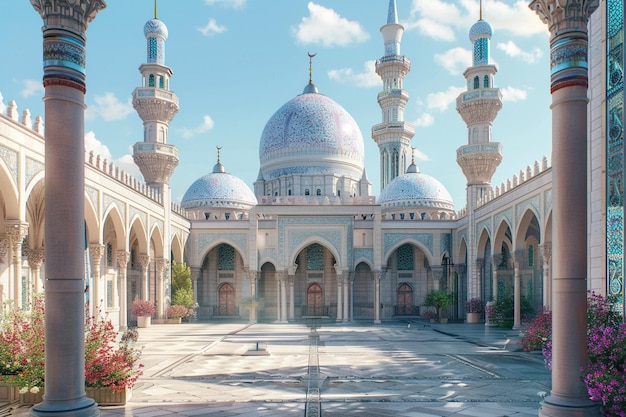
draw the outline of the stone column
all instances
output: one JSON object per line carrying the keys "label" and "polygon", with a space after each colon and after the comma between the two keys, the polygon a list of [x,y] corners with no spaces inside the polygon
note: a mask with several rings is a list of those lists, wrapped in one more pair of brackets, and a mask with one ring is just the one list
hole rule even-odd
{"label": "stone column", "polygon": [[342,275],[344,276],[343,285],[343,319],[342,321],[346,322],[350,320],[350,314],[349,309],[350,305],[349,298],[350,293],[349,290],[349,286],[351,279],[349,272],[345,271]]}
{"label": "stone column", "polygon": [[46,303],[45,335],[46,341],[45,397],[43,402],[31,408],[31,414],[37,416],[63,416],[83,417],[100,415],[97,404],[85,395],[84,378],[84,289],[85,274],[84,253],[84,120],[86,83],[85,68],[86,63],[85,34],[88,25],[107,4],[102,0],[31,0],[31,4],[43,19],[43,83],[45,90],[44,102],[46,123],[45,128],[45,227],[46,273],[45,295]]}
{"label": "stone column", "polygon": [[279,322],[283,323],[287,323],[287,283],[286,285],[287,277],[287,272],[281,272],[280,281],[280,315]]}
{"label": "stone column", "polygon": [[169,260],[165,258],[160,257],[156,258],[155,262],[157,281],[156,295],[157,299],[156,301],[158,318],[164,319],[166,315],[165,288],[165,284],[164,273],[166,271],[169,264]]}
{"label": "stone column", "polygon": [[295,275],[289,275],[288,277],[289,289],[289,314],[288,319],[293,321],[294,319],[295,321],[295,279],[296,279]]}
{"label": "stone column", "polygon": [[337,272],[336,276],[337,284],[337,306],[336,321],[338,322],[343,321],[343,280],[344,278],[341,272]]}
{"label": "stone column", "polygon": [[498,264],[495,259],[496,258],[492,258],[493,272],[492,282],[493,300],[494,302],[497,301],[498,295],[498,275],[497,270]]}
{"label": "stone column", "polygon": [[513,329],[517,330],[521,328],[521,275],[520,269],[523,264],[523,250],[521,254],[519,251],[515,254],[514,261],[514,320]]}
{"label": "stone column", "polygon": [[587,25],[590,14],[598,7],[599,0],[532,0],[530,6],[549,27],[550,36],[552,113],[552,159],[553,255],[554,259],[552,281],[553,288],[552,355],[552,391],[541,404],[539,416],[549,417],[572,416],[601,416],[599,404],[590,401],[581,377],[581,369],[587,362],[586,316],[587,264],[587,107],[588,72],[587,68],[588,38]]}
{"label": "stone column", "polygon": [[13,290],[12,294],[15,308],[22,308],[21,269],[21,247],[24,236],[26,236],[28,232],[28,228],[27,223],[16,221],[7,220],[5,223],[5,232],[8,239],[11,252],[11,260],[13,280]]}
{"label": "stone column", "polygon": [[551,242],[547,242],[539,246],[541,251],[542,266],[543,270],[543,304],[544,308],[551,310],[551,296],[552,292],[551,283],[551,265],[552,249]]}
{"label": "stone column", "polygon": [[250,296],[252,301],[250,305],[249,322],[252,323],[257,323],[257,302],[259,301],[257,295],[257,282],[258,276],[257,271],[249,269],[245,271],[246,278],[248,279],[250,287]]}
{"label": "stone column", "polygon": [[127,265],[130,257],[130,253],[124,250],[117,250],[117,261],[119,268],[118,278],[120,316],[120,329],[126,329],[128,325],[127,313],[128,309],[127,305],[128,301],[127,284]]}
{"label": "stone column", "polygon": [[0,263],[2,263],[5,261],[8,250],[10,243],[6,233],[0,233]]}
{"label": "stone column", "polygon": [[149,267],[151,259],[149,255],[145,254],[139,254],[138,261],[142,268],[141,289],[142,300],[150,300],[149,293]]}
{"label": "stone column", "polygon": [[374,306],[374,324],[380,324],[381,322],[380,312],[381,296],[381,281],[383,277],[383,271],[374,271],[373,276],[375,289]]}
{"label": "stone column", "polygon": [[102,307],[105,307],[104,302],[100,295],[101,285],[101,261],[103,257],[106,252],[106,246],[99,244],[90,244],[89,247],[89,251],[92,259],[93,267],[93,275],[92,290],[94,309],[94,314],[98,317],[97,310]]}
{"label": "stone column", "polygon": [[31,270],[32,276],[32,283],[31,290],[34,295],[42,291],[42,286],[40,276],[40,269],[43,262],[45,258],[45,248],[38,248],[36,249],[29,249],[27,253],[28,260],[29,266]]}
{"label": "stone column", "polygon": [[202,271],[200,267],[190,267],[192,283],[193,290],[194,304],[200,304],[198,296],[198,281],[201,275]]}

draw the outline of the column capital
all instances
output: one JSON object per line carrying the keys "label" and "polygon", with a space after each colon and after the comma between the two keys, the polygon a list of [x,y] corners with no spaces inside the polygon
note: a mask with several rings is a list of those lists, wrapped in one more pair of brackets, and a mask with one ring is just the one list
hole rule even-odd
{"label": "column capital", "polygon": [[541,256],[544,262],[544,263],[548,263],[550,261],[552,254],[552,243],[550,242],[546,242],[544,243],[539,245],[540,253]]}
{"label": "column capital", "polygon": [[8,252],[10,241],[6,233],[0,233],[0,263],[4,262],[4,258]]}
{"label": "column capital", "polygon": [[138,257],[138,261],[142,268],[145,269],[147,268],[151,260],[151,258],[149,255],[145,254],[139,254]]}
{"label": "column capital", "polygon": [[169,263],[169,260],[166,258],[161,257],[157,257],[155,260],[156,267],[158,275],[159,274],[161,274],[165,269]]}
{"label": "column capital", "polygon": [[5,223],[5,227],[4,231],[9,239],[10,240],[10,244],[14,246],[22,243],[22,238],[28,234],[28,223],[17,220],[6,220]]}
{"label": "column capital", "polygon": [[251,269],[245,269],[244,272],[245,277],[250,281],[255,281],[259,279],[259,276],[258,271]]}
{"label": "column capital", "polygon": [[92,260],[94,264],[99,265],[101,261],[102,258],[106,252],[106,246],[101,244],[90,244],[89,246],[89,250]]}
{"label": "column capital", "polygon": [[31,249],[29,248],[26,253],[28,260],[29,265],[31,269],[39,269],[41,265],[45,258],[45,249],[41,248]]}
{"label": "column capital", "polygon": [[130,257],[130,253],[128,251],[122,250],[118,250],[116,254],[116,258],[117,262],[121,269],[122,268],[126,268],[128,262]]}
{"label": "column capital", "polygon": [[201,274],[201,268],[199,267],[190,267],[192,281],[196,281],[200,278]]}
{"label": "column capital", "polygon": [[532,0],[529,7],[537,13],[543,23],[547,24],[550,32],[554,36],[564,31],[586,31],[587,22],[592,12],[596,10],[599,5],[599,0]]}
{"label": "column capital", "polygon": [[106,4],[104,0],[31,0],[31,4],[40,15],[44,21],[46,26],[51,26],[73,31],[78,34],[83,34],[86,30],[89,23],[94,19],[98,12],[105,8]]}

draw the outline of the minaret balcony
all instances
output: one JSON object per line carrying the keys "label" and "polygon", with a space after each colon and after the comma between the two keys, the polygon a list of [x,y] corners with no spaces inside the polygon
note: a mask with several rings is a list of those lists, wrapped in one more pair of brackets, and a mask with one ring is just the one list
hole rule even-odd
{"label": "minaret balcony", "polygon": [[134,154],[147,153],[167,155],[172,156],[178,159],[179,152],[176,146],[168,144],[151,142],[139,142],[134,145],[133,150]]}
{"label": "minaret balcony", "polygon": [[159,88],[151,87],[139,87],[134,90],[133,96],[133,100],[140,98],[156,98],[173,103],[178,107],[179,103],[179,100],[175,93],[171,91]]}
{"label": "minaret balcony", "polygon": [[133,106],[138,113],[140,118],[145,122],[156,122],[169,123],[174,117],[178,111],[179,107],[179,102],[178,98],[173,92],[163,89],[151,87],[141,87],[134,90],[133,95]]}
{"label": "minaret balcony", "polygon": [[396,121],[394,122],[382,123],[374,125],[372,128],[372,136],[382,136],[386,134],[393,134],[393,137],[396,137],[399,133],[403,133],[409,138],[413,137],[415,131],[415,127],[411,123],[404,121]]}
{"label": "minaret balcony", "polygon": [[497,100],[502,101],[502,96],[501,92],[499,88],[483,88],[465,92],[460,94],[457,98],[457,107],[461,106],[464,103],[470,102],[476,100],[482,99],[493,100]]}
{"label": "minaret balcony", "polygon": [[398,55],[389,55],[381,58],[377,60],[376,61],[375,65],[378,66],[385,63],[400,63],[404,65],[406,65],[410,67],[410,59],[404,56]]}

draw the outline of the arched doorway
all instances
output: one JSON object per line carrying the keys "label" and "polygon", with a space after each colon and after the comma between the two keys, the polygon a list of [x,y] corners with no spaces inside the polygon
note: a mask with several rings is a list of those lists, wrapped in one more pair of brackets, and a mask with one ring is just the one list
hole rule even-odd
{"label": "arched doorway", "polygon": [[412,315],[413,311],[413,290],[411,286],[403,282],[399,287],[397,291],[397,295],[396,316],[405,316]]}
{"label": "arched doorway", "polygon": [[218,308],[218,316],[237,316],[237,310],[235,302],[235,290],[233,286],[229,283],[225,283],[220,286],[218,292],[219,301]]}
{"label": "arched doorway", "polygon": [[322,316],[327,314],[324,304],[323,290],[321,286],[316,283],[312,283],[307,289],[307,296],[306,311],[304,315],[309,316]]}

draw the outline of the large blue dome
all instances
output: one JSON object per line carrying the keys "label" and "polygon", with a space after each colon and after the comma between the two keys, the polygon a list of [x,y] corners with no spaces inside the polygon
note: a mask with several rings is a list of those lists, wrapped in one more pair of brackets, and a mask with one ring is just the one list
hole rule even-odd
{"label": "large blue dome", "polygon": [[383,210],[396,207],[437,208],[453,211],[454,207],[453,201],[450,195],[444,186],[436,179],[426,174],[421,173],[416,169],[409,169],[407,173],[394,178],[383,190],[377,199],[377,203],[381,205]]}
{"label": "large blue dome", "polygon": [[189,188],[182,199],[181,206],[188,210],[209,207],[231,207],[235,208],[248,209],[257,204],[256,198],[248,186],[242,180],[235,176],[214,168],[214,172],[204,176],[194,182]]}
{"label": "large blue dome", "polygon": [[344,175],[358,181],[361,178],[364,164],[364,146],[362,134],[357,124],[348,112],[333,100],[317,92],[316,88],[310,83],[302,94],[297,96],[285,104],[270,118],[263,131],[260,143],[259,153],[262,179],[267,180],[285,175],[300,174],[331,174]]}

